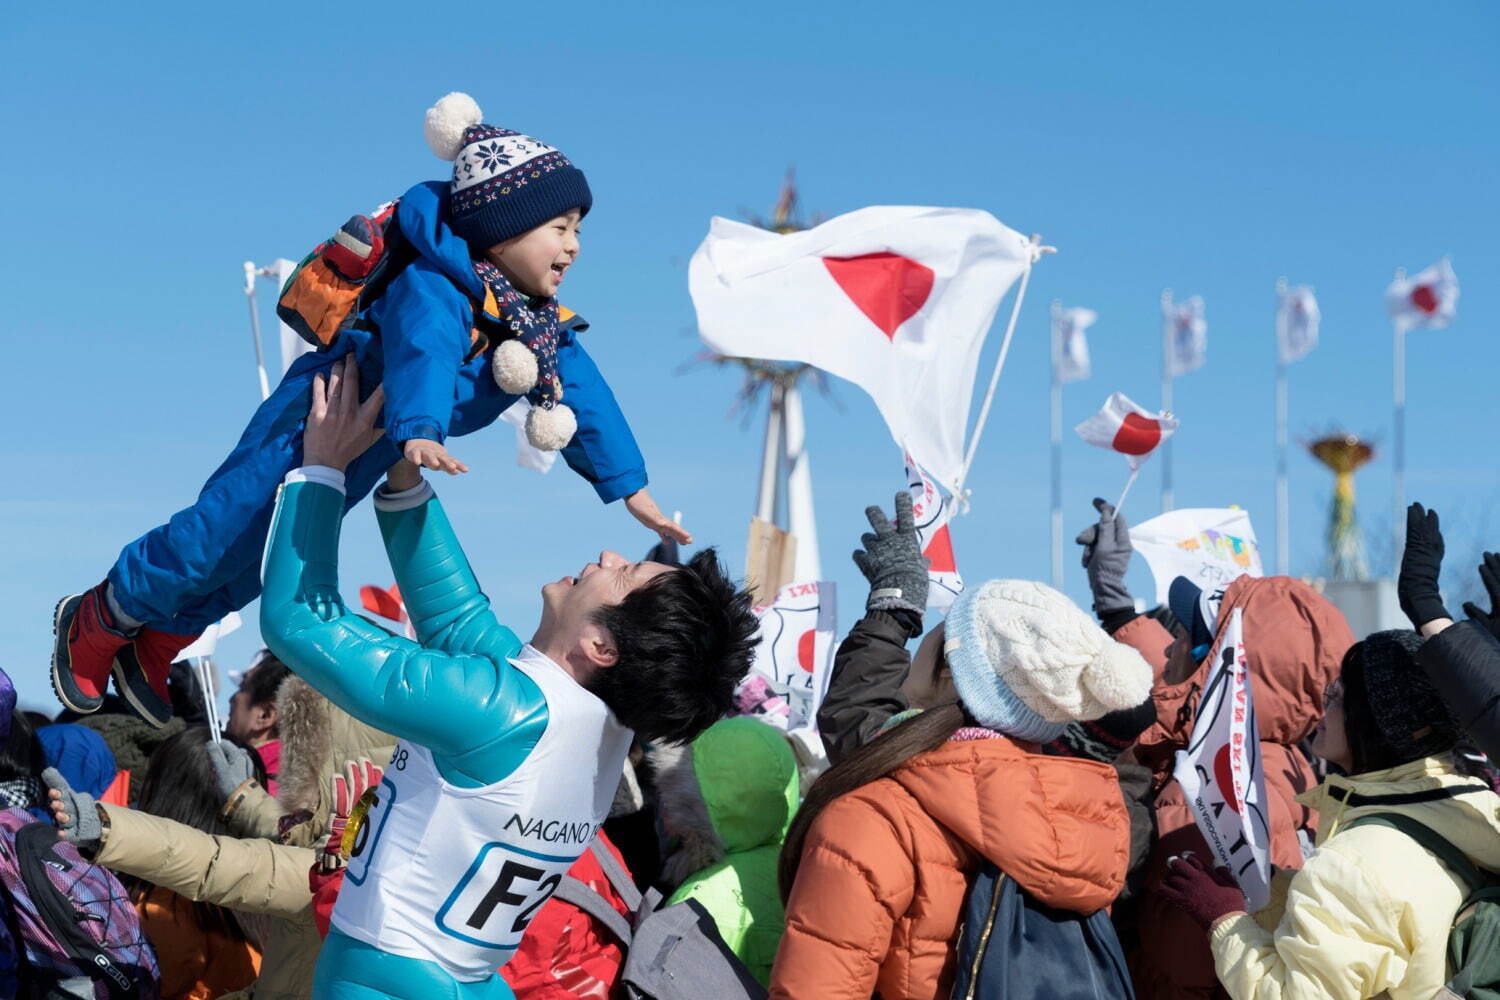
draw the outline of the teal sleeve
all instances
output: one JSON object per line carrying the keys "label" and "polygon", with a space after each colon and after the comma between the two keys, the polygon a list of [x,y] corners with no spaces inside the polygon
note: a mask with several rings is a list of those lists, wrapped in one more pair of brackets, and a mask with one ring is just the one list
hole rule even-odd
{"label": "teal sleeve", "polygon": [[263,571],[260,626],[268,648],[307,682],[358,720],[431,749],[446,777],[475,786],[503,779],[530,751],[546,724],[546,701],[531,680],[507,661],[521,646],[507,629],[482,651],[452,653],[429,649],[387,632],[348,612],[338,593],[337,552],[345,498],[339,490],[321,483],[299,482],[283,486],[270,529]]}
{"label": "teal sleeve", "polygon": [[439,501],[428,489],[422,502],[404,509],[388,509],[386,496],[376,493],[377,519],[398,588],[419,643],[426,648],[456,654],[480,653],[501,662],[515,655],[522,645],[514,632],[497,622]]}

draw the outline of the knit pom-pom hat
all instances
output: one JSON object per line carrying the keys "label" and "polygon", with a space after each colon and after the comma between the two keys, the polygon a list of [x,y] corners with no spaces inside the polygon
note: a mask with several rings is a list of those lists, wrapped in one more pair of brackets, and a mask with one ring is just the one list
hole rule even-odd
{"label": "knit pom-pom hat", "polygon": [[1137,707],[1151,694],[1152,671],[1136,651],[1111,639],[1093,619],[1061,594],[1037,581],[990,580],[959,595],[946,618],[945,656],[962,704],[980,724],[1019,739],[1046,743],[1057,738],[1069,722],[1098,719],[1112,711]]}
{"label": "knit pom-pom hat", "polygon": [[592,206],[592,195],[584,175],[563,153],[529,136],[483,122],[480,108],[470,95],[456,92],[443,97],[425,112],[424,132],[431,150],[440,158],[454,163],[449,195],[449,227],[477,253],[529,231],[575,208],[586,216]]}

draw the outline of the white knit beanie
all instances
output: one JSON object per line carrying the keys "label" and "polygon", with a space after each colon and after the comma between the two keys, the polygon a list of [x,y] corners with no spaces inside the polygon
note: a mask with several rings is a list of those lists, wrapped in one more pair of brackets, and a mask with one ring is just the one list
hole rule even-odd
{"label": "white knit beanie", "polygon": [[1037,741],[1054,740],[1068,722],[1095,720],[1112,711],[1138,706],[1151,694],[1152,669],[1134,649],[1116,642],[1087,614],[1054,589],[1034,581],[990,580],[959,595],[946,619],[945,656],[963,705],[979,723],[1018,738]]}

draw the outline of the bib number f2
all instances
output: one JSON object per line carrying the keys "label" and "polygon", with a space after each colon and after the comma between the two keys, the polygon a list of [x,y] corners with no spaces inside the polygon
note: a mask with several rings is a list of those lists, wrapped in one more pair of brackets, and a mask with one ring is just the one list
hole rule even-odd
{"label": "bib number f2", "polygon": [[469,942],[497,948],[515,948],[536,913],[556,891],[564,874],[576,858],[544,855],[493,842],[483,848],[437,914],[436,924],[445,933]]}

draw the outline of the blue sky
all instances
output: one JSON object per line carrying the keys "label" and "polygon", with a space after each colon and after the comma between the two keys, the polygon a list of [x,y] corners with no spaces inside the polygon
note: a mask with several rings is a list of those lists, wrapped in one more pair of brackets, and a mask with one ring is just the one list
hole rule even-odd
{"label": "blue sky", "polygon": [[[1324,316],[1322,346],[1292,370],[1292,431],[1300,440],[1337,425],[1390,442],[1391,339],[1380,296],[1395,266],[1416,270],[1449,253],[1465,290],[1453,328],[1410,337],[1409,495],[1435,504],[1452,524],[1449,549],[1460,562],[1500,542],[1500,525],[1485,514],[1500,492],[1491,440],[1497,360],[1497,194],[1500,10],[1489,4],[823,4],[574,4],[460,8],[369,3],[351,9],[270,3],[231,12],[197,4],[29,6],[8,11],[0,31],[5,239],[0,245],[1,328],[9,360],[0,451],[13,474],[0,502],[7,537],[0,580],[0,651],[26,702],[53,705],[45,680],[53,603],[101,578],[122,544],[186,504],[237,438],[258,399],[240,277],[241,261],[299,256],[344,219],[444,171],[420,137],[422,110],[449,89],[472,92],[492,120],[555,143],[586,169],[597,199],[564,300],[594,322],[587,344],[614,386],[644,447],[656,497],[741,569],[760,447],[757,412],[749,430],[725,416],[738,381],[731,371],[677,369],[696,349],[685,264],[713,216],[769,209],[786,166],[795,162],[806,207],[830,215],[877,203],[977,206],[1061,249],[1038,266],[974,474],[972,511],[953,530],[966,577],[1048,575],[1047,302],[1094,307],[1094,381],[1068,387],[1064,423],[1070,428],[1118,389],[1149,405],[1158,395],[1157,297],[1164,286],[1207,299],[1211,361],[1176,385],[1178,505],[1244,505],[1273,552],[1272,303],[1277,275],[1316,286]],[[508,427],[451,443],[474,472],[437,485],[499,613],[525,633],[536,620],[539,583],[576,570],[604,544],[636,555],[651,541],[618,506],[605,508],[564,468],[544,478],[514,467]],[[901,457],[866,396],[840,383],[831,402],[812,395],[806,412],[826,576],[839,583],[845,628],[863,604],[863,584],[849,560],[867,502],[890,502]],[[1293,570],[1318,572],[1330,477],[1300,452],[1293,456]],[[1089,521],[1088,498],[1118,492],[1124,463],[1069,436],[1065,449],[1068,536]],[[344,533],[344,590],[390,579],[368,507],[351,514]],[[1390,462],[1382,456],[1359,477],[1361,508],[1375,562],[1389,562]],[[255,648],[254,621],[221,648],[223,666],[240,667]],[[1158,469],[1149,466],[1126,514],[1155,513]],[[1069,542],[1067,592],[1086,604],[1085,584]],[[1141,566],[1130,582],[1150,592]]]}

